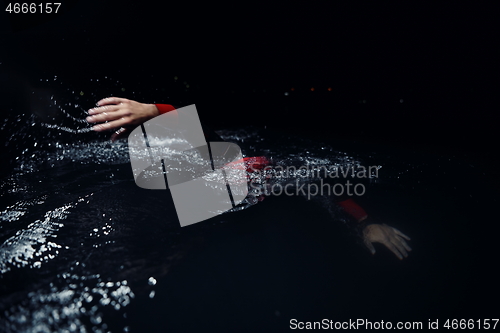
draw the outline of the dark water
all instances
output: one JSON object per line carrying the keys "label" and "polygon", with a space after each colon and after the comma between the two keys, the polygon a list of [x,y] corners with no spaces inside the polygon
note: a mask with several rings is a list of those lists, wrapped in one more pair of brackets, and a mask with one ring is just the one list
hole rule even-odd
{"label": "dark water", "polygon": [[291,319],[317,321],[326,318],[338,321],[362,318],[377,321],[422,321],[426,327],[428,320],[496,318],[498,314],[490,304],[498,297],[496,271],[498,250],[496,244],[498,193],[488,182],[488,177],[468,162],[457,159],[350,142],[314,142],[301,137],[254,128],[225,129],[218,132],[224,139],[238,143],[248,155],[264,154],[283,164],[298,160],[321,165],[355,160],[364,165],[380,165],[379,177],[368,184],[366,194],[356,200],[373,216],[410,236],[413,250],[407,259],[400,261],[384,247],[378,245],[375,257],[343,232],[344,226],[313,203],[300,197],[273,196],[246,210],[227,214],[184,228],[180,228],[169,192],[144,190],[135,185],[129,162],[126,142],[108,143],[105,136],[89,132],[83,109],[91,106],[75,102],[81,94],[77,91],[50,103],[51,115],[45,111],[19,114],[12,110],[5,118],[2,129],[5,140],[4,173],[1,184],[0,255],[0,331],[11,332],[174,332],[204,331],[225,332],[288,331]]}

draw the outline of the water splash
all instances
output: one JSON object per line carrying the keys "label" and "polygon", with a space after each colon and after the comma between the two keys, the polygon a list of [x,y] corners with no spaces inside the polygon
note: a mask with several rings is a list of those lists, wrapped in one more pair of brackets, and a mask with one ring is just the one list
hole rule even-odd
{"label": "water splash", "polygon": [[[59,250],[63,247],[51,240],[57,237],[57,231],[65,224],[61,222],[66,219],[69,214],[70,209],[75,207],[85,198],[81,198],[77,201],[68,203],[63,206],[47,211],[44,215],[43,219],[37,220],[29,224],[26,228],[19,230],[16,234],[5,241],[0,247],[0,273],[4,274],[9,271],[14,267],[21,268],[27,266],[34,268],[40,268],[42,264],[53,259],[59,254]],[[11,215],[10,222],[23,216],[25,214],[16,214],[16,219]]]}
{"label": "water splash", "polygon": [[[17,306],[11,308],[4,313],[10,320],[0,325],[4,332],[52,332],[56,330],[62,332],[107,332],[109,328],[106,322],[104,313],[107,308],[122,312],[135,296],[127,280],[115,281],[106,281],[98,274],[80,275],[69,272],[58,274],[55,281],[27,294],[27,297]],[[75,266],[82,265],[76,261]],[[91,331],[86,329],[92,327]]]}

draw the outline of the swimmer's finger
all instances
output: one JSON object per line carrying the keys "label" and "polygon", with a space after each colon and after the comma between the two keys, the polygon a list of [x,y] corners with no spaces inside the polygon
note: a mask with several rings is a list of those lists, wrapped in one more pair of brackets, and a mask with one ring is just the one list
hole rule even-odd
{"label": "swimmer's finger", "polygon": [[116,105],[106,105],[104,106],[98,107],[89,109],[88,112],[89,115],[93,115],[102,113],[107,112],[112,112],[116,111],[120,109],[120,107]]}
{"label": "swimmer's finger", "polygon": [[403,258],[403,256],[399,252],[395,245],[388,241],[383,243],[389,250],[391,250],[401,261]]}
{"label": "swimmer's finger", "polygon": [[128,111],[121,110],[123,111],[107,112],[102,112],[102,113],[87,117],[86,120],[91,123],[100,122],[111,121],[119,119],[130,114],[129,113]]}
{"label": "swimmer's finger", "polygon": [[408,240],[411,240],[410,237],[409,237],[401,232],[401,231],[395,228],[384,223],[383,224],[384,226],[390,229],[392,229],[392,231],[393,231],[398,235]]}
{"label": "swimmer's finger", "polygon": [[365,241],[365,246],[369,249],[372,254],[375,254],[376,251],[372,243],[368,241]]}
{"label": "swimmer's finger", "polygon": [[407,258],[408,254],[405,248],[399,240],[398,238],[394,238],[393,240],[392,238],[392,243],[405,258],[406,256]]}
{"label": "swimmer's finger", "polygon": [[408,251],[412,251],[411,247],[408,245],[404,239],[398,236],[398,239],[405,248]]}
{"label": "swimmer's finger", "polygon": [[407,240],[411,240],[410,237],[407,236],[397,229],[393,227],[392,227],[397,235],[398,235],[406,239]]}
{"label": "swimmer's finger", "polygon": [[109,98],[105,98],[97,102],[98,107],[99,106],[111,104],[117,104],[126,102],[128,100],[124,98],[114,97],[107,97]]}
{"label": "swimmer's finger", "polygon": [[130,120],[126,118],[120,118],[120,119],[109,122],[102,124],[96,125],[92,127],[92,130],[100,132],[101,131],[103,131],[121,127],[130,123]]}

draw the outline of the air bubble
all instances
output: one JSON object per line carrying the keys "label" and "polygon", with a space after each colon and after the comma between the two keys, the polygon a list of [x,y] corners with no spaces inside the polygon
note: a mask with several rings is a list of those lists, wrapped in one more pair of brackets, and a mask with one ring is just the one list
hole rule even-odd
{"label": "air bubble", "polygon": [[154,277],[150,277],[148,280],[148,284],[151,285],[156,285],[157,282],[155,278]]}

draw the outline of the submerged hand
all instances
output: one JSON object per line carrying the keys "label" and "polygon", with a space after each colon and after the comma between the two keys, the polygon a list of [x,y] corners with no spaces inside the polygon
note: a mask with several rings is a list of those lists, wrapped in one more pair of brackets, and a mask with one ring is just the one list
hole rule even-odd
{"label": "submerged hand", "polygon": [[363,231],[363,239],[365,244],[373,255],[375,253],[375,249],[372,243],[378,242],[383,244],[390,250],[400,259],[409,255],[407,251],[411,251],[411,249],[404,239],[409,240],[411,239],[397,229],[392,227],[385,224],[372,224],[365,227]]}
{"label": "submerged hand", "polygon": [[101,100],[97,103],[98,107],[88,110],[89,116],[85,119],[90,123],[101,123],[92,127],[93,130],[98,132],[107,130],[118,129],[111,137],[112,142],[130,131],[126,127],[140,124],[159,115],[159,111],[154,104],[145,104],[123,98],[114,97],[110,97]]}

